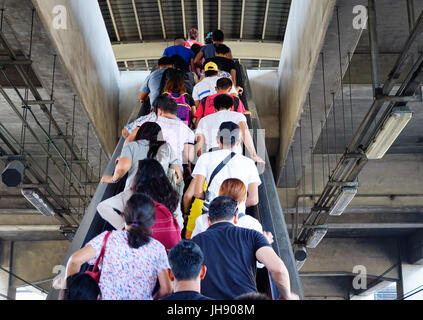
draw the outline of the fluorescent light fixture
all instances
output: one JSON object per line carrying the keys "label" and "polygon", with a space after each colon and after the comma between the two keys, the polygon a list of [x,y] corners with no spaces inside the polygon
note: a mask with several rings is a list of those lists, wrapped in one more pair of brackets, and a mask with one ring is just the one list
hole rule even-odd
{"label": "fluorescent light fixture", "polygon": [[21,190],[22,194],[40,213],[45,216],[54,216],[55,214],[54,210],[51,205],[43,195],[39,193],[40,192],[36,189],[29,188],[25,188]]}
{"label": "fluorescent light fixture", "polygon": [[413,115],[412,111],[407,107],[399,107],[393,109],[393,111],[389,117],[384,124],[382,129],[377,135],[373,142],[366,151],[367,158],[372,160],[379,159],[383,158],[383,157],[389,149],[405,127],[411,119]]}
{"label": "fluorescent light fixture", "polygon": [[307,240],[306,244],[307,246],[307,248],[316,248],[318,244],[319,244],[326,234],[328,230],[328,227],[326,226],[316,226],[318,227],[313,227],[311,235]]}
{"label": "fluorescent light fixture", "polygon": [[332,206],[329,211],[329,215],[334,216],[340,216],[345,210],[358,192],[358,187],[356,186],[346,186],[344,187],[343,187],[341,192],[335,202]]}

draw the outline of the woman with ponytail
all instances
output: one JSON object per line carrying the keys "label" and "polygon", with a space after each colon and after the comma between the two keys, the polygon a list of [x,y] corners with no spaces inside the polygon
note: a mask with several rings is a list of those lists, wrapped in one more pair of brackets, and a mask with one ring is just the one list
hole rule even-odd
{"label": "woman with ponytail", "polygon": [[138,168],[138,161],[146,158],[150,158],[158,160],[167,174],[168,170],[171,169],[175,170],[177,175],[177,183],[179,183],[183,180],[182,172],[178,164],[178,160],[174,151],[170,145],[164,141],[162,134],[161,128],[157,123],[151,122],[145,122],[139,129],[135,138],[135,141],[129,143],[124,146],[119,160],[117,164],[113,175],[106,175],[101,178],[101,183],[115,183],[125,176],[128,172],[128,177],[125,186],[125,190],[129,190],[132,185]]}
{"label": "woman with ponytail", "polygon": [[[151,230],[156,221],[156,206],[152,199],[144,194],[134,193],[129,199],[123,212],[123,218],[125,222],[125,228],[111,233],[106,243],[99,284],[103,300],[144,300],[159,299],[171,293],[171,286],[167,271],[169,266],[165,247],[158,241],[152,238]],[[78,272],[84,263],[94,264],[100,254],[107,231],[88,242],[84,247],[73,254],[68,262],[66,270],[66,278]],[[160,289],[154,296],[152,294],[158,278]]]}

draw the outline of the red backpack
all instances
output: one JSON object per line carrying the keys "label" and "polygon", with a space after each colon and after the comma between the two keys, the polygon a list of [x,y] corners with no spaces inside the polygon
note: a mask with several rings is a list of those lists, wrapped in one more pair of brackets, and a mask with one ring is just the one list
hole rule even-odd
{"label": "red backpack", "polygon": [[168,251],[181,241],[181,231],[179,226],[176,220],[173,215],[166,206],[157,202],[154,202],[156,210],[156,220],[152,228],[153,233],[152,237],[162,243]]}
{"label": "red backpack", "polygon": [[168,92],[164,92],[164,95],[166,95],[177,103],[178,109],[177,113],[177,117],[180,119],[188,126],[190,125],[190,114],[191,108],[188,102],[187,101],[186,93],[182,94],[176,94]]}

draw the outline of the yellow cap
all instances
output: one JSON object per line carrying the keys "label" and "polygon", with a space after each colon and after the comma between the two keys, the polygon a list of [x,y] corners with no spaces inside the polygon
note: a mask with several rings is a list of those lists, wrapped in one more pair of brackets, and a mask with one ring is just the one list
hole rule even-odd
{"label": "yellow cap", "polygon": [[207,71],[219,71],[217,64],[213,62],[209,62],[205,65],[204,70]]}

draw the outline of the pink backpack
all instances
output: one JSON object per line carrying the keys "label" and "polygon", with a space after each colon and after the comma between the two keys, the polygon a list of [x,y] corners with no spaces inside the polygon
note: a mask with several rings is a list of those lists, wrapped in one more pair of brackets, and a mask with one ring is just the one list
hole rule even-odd
{"label": "pink backpack", "polygon": [[164,92],[168,97],[173,99],[176,102],[178,107],[177,116],[180,119],[188,126],[190,125],[190,114],[191,108],[187,101],[186,93],[182,94],[177,94],[166,92]]}
{"label": "pink backpack", "polygon": [[152,227],[153,233],[152,237],[162,243],[168,251],[180,241],[181,241],[181,231],[179,226],[176,220],[172,214],[167,207],[159,203],[154,201],[155,206],[156,210],[156,221]]}

